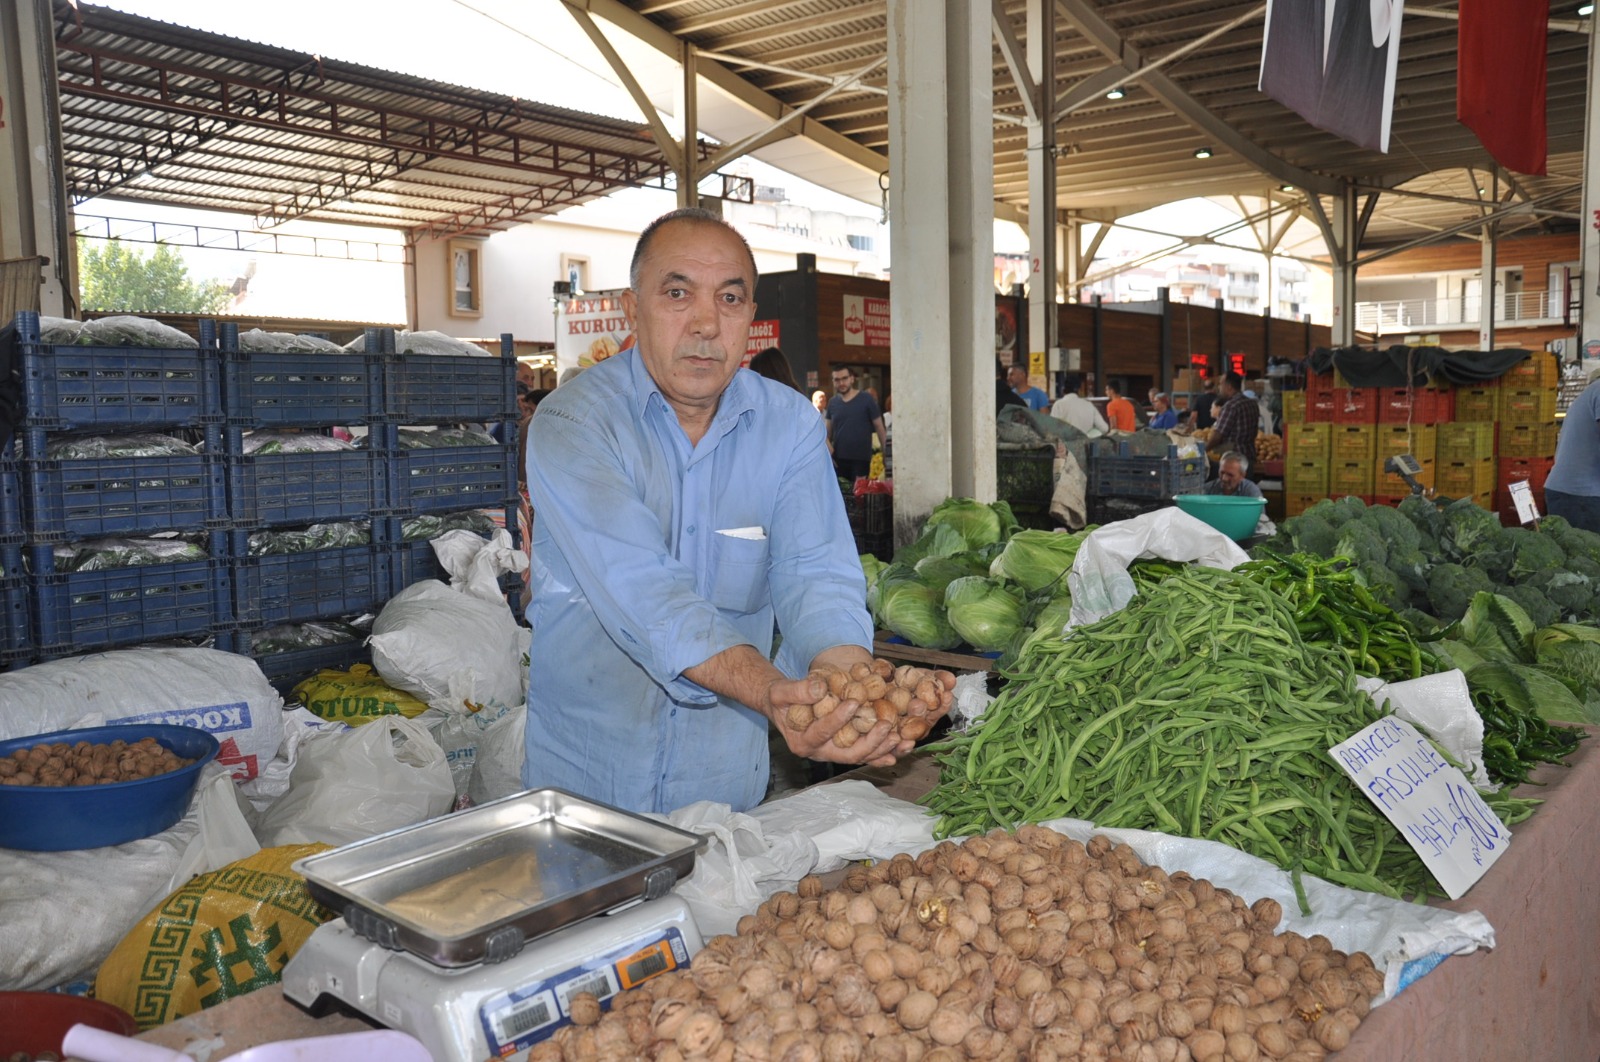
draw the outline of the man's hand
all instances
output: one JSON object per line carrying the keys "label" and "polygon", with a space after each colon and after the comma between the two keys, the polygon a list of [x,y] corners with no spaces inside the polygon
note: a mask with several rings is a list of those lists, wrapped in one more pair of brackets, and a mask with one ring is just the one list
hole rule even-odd
{"label": "man's hand", "polygon": [[858,647],[843,646],[818,654],[807,680],[773,692],[787,706],[771,716],[793,751],[800,755],[833,762],[887,766],[907,753],[949,709],[955,679],[952,673],[909,667],[896,668],[887,660],[874,660]]}
{"label": "man's hand", "polygon": [[[877,720],[866,733],[861,733],[852,722],[862,704],[861,700],[843,700],[829,693],[824,673],[815,671],[805,679],[776,681],[769,690],[769,700],[773,707],[770,717],[792,751],[803,758],[837,763],[888,766],[912,747],[913,742],[899,737],[891,721]],[[857,736],[846,746],[840,745],[834,738],[846,730]]]}

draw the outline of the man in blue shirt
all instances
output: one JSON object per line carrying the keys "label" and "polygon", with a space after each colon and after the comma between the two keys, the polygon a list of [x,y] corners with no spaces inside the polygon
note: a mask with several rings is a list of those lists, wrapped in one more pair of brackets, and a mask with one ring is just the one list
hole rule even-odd
{"label": "man in blue shirt", "polygon": [[1042,389],[1030,385],[1027,371],[1023,366],[1013,365],[1007,370],[1007,380],[1012,389],[1031,410],[1048,412],[1051,404],[1049,397]]}
{"label": "man in blue shirt", "polygon": [[[890,764],[911,747],[882,722],[845,750],[831,740],[856,707],[848,700],[800,732],[786,725],[790,705],[817,703],[827,692],[822,681],[789,676],[871,660],[872,630],[864,602],[865,584],[826,446],[823,422],[800,393],[738,368],[754,313],[755,265],[742,236],[708,212],[690,209],[665,214],[641,234],[622,304],[637,343],[554,391],[531,421],[529,484],[535,513],[529,619],[533,628],[524,784],[561,787],[629,810],[664,813],[701,799],[747,810],[766,795],[769,720],[799,756],[832,762]],[[783,638],[776,666],[769,658],[775,619]]]}

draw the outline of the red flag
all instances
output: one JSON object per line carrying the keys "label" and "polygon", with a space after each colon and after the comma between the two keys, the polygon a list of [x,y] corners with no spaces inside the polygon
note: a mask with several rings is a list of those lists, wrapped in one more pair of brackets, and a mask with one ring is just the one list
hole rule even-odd
{"label": "red flag", "polygon": [[1546,58],[1549,0],[1459,0],[1457,119],[1470,128],[1495,160],[1514,172],[1543,175],[1546,171]]}

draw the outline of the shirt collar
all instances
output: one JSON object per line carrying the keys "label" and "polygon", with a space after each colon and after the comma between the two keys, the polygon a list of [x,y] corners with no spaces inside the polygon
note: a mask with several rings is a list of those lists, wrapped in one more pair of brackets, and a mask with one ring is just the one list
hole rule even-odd
{"label": "shirt collar", "polygon": [[[756,374],[738,371],[723,393],[707,435],[721,436],[733,428],[737,419],[754,410],[756,390],[753,380]],[[627,359],[633,395],[634,412],[642,420],[653,405],[676,423],[676,413],[667,402],[639,354],[636,345],[613,357]]]}

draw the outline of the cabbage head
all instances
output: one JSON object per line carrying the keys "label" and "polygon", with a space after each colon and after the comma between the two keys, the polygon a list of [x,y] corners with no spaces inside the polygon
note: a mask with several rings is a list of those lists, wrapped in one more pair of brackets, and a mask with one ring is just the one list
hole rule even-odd
{"label": "cabbage head", "polygon": [[989,567],[976,553],[960,553],[953,556],[924,558],[914,566],[919,579],[943,593],[951,582],[959,578],[985,574]]}
{"label": "cabbage head", "polygon": [[1051,587],[1065,588],[1066,582],[1064,575],[1072,566],[1080,545],[1088,533],[1088,529],[1072,534],[1030,529],[1020,531],[1011,538],[989,568],[990,577],[1005,579],[1032,593]]}
{"label": "cabbage head", "polygon": [[873,612],[882,625],[916,646],[931,649],[951,649],[960,644],[961,638],[950,624],[943,606],[943,592],[917,579],[914,570],[897,562],[880,574],[872,595]]}
{"label": "cabbage head", "polygon": [[941,526],[949,526],[961,534],[969,550],[977,550],[1002,540],[1002,517],[994,508],[969,498],[949,498],[934,508],[925,525],[925,533]]}
{"label": "cabbage head", "polygon": [[886,565],[874,555],[869,553],[859,554],[859,561],[862,567],[869,594]]}
{"label": "cabbage head", "polygon": [[945,557],[968,551],[966,541],[957,529],[947,524],[935,525],[929,524],[919,538],[896,552],[892,560],[912,565],[931,557]]}
{"label": "cabbage head", "polygon": [[1025,603],[1015,590],[998,581],[980,576],[970,576],[952,581],[945,591],[945,606],[950,624],[966,643],[980,651],[997,651],[1007,649],[1024,629]]}

